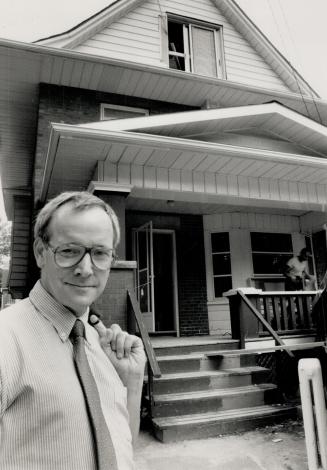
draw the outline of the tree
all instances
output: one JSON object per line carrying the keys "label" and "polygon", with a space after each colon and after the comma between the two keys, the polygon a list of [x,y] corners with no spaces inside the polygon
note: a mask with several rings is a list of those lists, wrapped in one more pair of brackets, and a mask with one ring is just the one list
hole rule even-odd
{"label": "tree", "polygon": [[11,232],[12,224],[9,222],[1,222],[0,220],[0,269],[8,269],[9,267],[10,258],[11,242]]}

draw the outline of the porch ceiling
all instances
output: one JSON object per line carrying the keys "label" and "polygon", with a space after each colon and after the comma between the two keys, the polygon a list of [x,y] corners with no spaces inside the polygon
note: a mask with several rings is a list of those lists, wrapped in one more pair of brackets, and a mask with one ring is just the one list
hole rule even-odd
{"label": "porch ceiling", "polygon": [[[313,156],[288,154],[258,149],[253,149],[180,138],[143,134],[132,132],[103,130],[53,123],[40,197],[43,201],[63,190],[71,189],[85,189],[92,178],[97,162],[104,162],[104,171],[108,170],[108,182],[131,184],[137,189],[142,187],[132,180],[131,166],[151,171],[176,172],[184,172],[209,175],[216,180],[216,175],[238,178],[263,178],[280,181],[311,183],[325,183],[327,179],[327,159]],[[161,188],[149,185],[150,193],[145,191],[146,187],[143,185],[139,197],[155,198],[161,192],[153,190]],[[163,192],[162,198],[167,198],[167,192]],[[201,201],[201,196],[197,195],[197,201]],[[184,195],[184,202],[189,199]],[[207,197],[203,202],[210,202]],[[170,189],[174,190],[173,184]]]}
{"label": "porch ceiling", "polygon": [[183,104],[200,107],[207,101],[213,102],[223,108],[250,104],[256,104],[276,100],[293,109],[325,125],[327,124],[327,102],[297,95],[256,88],[227,81],[198,76],[177,71],[108,59],[102,57],[82,54],[66,50],[60,50],[33,44],[21,43],[0,39],[0,171],[7,210],[10,192],[20,190],[31,190],[38,106],[38,85],[42,83],[74,87]]}

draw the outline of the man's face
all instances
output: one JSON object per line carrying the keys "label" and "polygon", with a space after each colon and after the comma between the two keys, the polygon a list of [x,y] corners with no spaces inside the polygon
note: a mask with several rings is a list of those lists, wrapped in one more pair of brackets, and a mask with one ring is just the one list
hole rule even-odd
{"label": "man's face", "polygon": [[[77,265],[67,268],[60,267],[55,263],[54,254],[41,240],[37,240],[34,245],[34,250],[37,263],[41,271],[41,281],[43,286],[57,301],[71,310],[78,316],[83,314],[88,306],[98,298],[105,288],[110,270],[99,270],[93,264],[88,252]],[[113,249],[113,228],[110,218],[103,209],[95,207],[79,211],[74,210],[69,203],[59,208],[53,217],[48,227],[49,243],[54,248],[64,244],[73,243],[89,247],[95,246],[109,249]]]}

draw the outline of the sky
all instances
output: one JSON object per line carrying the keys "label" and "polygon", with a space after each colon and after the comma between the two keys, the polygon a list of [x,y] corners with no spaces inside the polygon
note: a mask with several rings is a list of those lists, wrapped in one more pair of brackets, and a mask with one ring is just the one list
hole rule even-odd
{"label": "sky", "polygon": [[[322,98],[327,100],[327,62],[326,58],[327,42],[327,29],[325,25],[327,16],[327,0],[235,0],[253,22],[258,26],[267,37],[297,70],[310,85]],[[10,0],[2,3],[0,21],[0,38],[26,42],[32,42],[39,39],[63,32],[79,23],[109,5],[114,0]],[[0,218],[3,217],[3,206],[0,196]]]}

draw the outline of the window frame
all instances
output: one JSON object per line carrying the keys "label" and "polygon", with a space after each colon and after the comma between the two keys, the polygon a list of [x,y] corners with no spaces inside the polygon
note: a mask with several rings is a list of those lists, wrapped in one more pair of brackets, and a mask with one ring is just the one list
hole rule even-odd
{"label": "window frame", "polygon": [[[107,103],[100,103],[100,120],[103,121],[115,120],[115,118],[105,118],[105,110],[107,109],[111,109],[117,111],[128,112],[138,114],[134,117],[142,117],[138,115],[140,114],[146,116],[150,115],[149,114],[149,110],[145,108],[133,107],[128,106],[118,105]],[[127,117],[125,118],[120,118],[123,119],[128,119]]]}
{"label": "window frame", "polygon": [[[210,232],[210,250],[211,254],[212,274],[212,290],[214,299],[221,299],[224,297],[222,296],[216,296],[215,289],[215,278],[230,278],[231,282],[231,289],[233,286],[232,269],[231,256],[230,235],[228,231],[224,230],[225,231],[214,231]],[[230,274],[214,274],[214,255],[218,255],[216,254],[220,255],[229,254],[230,258]],[[212,235],[219,233],[217,234],[223,234],[223,233],[227,234],[228,238],[229,251],[213,251],[212,240]]]}
{"label": "window frame", "polygon": [[[276,232],[254,231],[250,231],[250,237],[251,255],[253,270],[253,276],[256,278],[280,278],[284,277],[284,273],[275,273],[271,272],[259,273],[255,272],[254,267],[254,260],[253,255],[287,255],[289,260],[294,254],[293,241],[292,234],[288,232]],[[281,235],[286,235],[290,238],[292,251],[263,251],[253,250],[252,243],[252,234],[256,234],[271,235],[272,239],[276,234]]]}
{"label": "window frame", "polygon": [[[180,70],[189,73],[194,73],[194,63],[193,40],[194,39],[192,31],[193,28],[201,28],[213,32],[214,41],[215,63],[216,75],[212,76],[220,79],[226,79],[226,71],[224,53],[223,30],[223,26],[190,18],[179,16],[169,13],[167,13],[167,64],[170,69],[176,70],[169,66],[169,61],[170,57],[183,57],[185,65],[185,70]],[[184,53],[174,52],[170,50],[168,28],[169,22],[172,22],[182,24],[183,28]]]}

